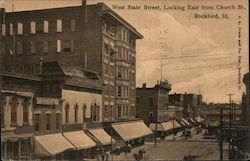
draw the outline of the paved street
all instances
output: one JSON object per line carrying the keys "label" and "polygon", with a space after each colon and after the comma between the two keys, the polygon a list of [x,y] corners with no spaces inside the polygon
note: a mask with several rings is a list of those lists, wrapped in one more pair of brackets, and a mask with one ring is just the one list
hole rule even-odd
{"label": "paved street", "polygon": [[[145,160],[182,160],[185,155],[193,157],[194,159],[209,160],[219,160],[219,148],[218,143],[216,139],[203,139],[201,134],[197,134],[199,135],[195,135],[191,138],[187,139],[180,137],[176,138],[175,140],[171,140],[159,141],[158,142],[157,146],[155,147],[153,142],[146,142],[146,143],[143,147],[146,151],[146,158]],[[133,150],[133,152],[128,155],[126,157],[124,153],[123,153],[119,156],[114,157],[114,160],[119,160],[123,159],[128,160],[134,160],[133,153],[138,152],[139,148]],[[227,151],[228,144],[224,144],[224,159],[228,159],[228,149]]]}

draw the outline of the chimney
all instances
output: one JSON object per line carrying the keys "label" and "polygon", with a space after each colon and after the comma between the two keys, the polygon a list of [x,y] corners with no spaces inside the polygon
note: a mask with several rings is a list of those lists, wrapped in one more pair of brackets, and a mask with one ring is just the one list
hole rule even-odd
{"label": "chimney", "polygon": [[143,84],[142,88],[146,89],[146,83],[143,83]]}

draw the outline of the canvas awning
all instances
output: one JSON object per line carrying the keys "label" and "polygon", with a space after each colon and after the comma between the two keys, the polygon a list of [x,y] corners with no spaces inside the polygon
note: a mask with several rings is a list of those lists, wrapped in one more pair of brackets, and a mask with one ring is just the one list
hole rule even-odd
{"label": "canvas awning", "polygon": [[152,134],[152,131],[147,127],[143,121],[137,121],[135,122],[128,122],[113,124],[112,126],[115,131],[121,136],[123,140],[127,141],[142,137]]}
{"label": "canvas awning", "polygon": [[[169,122],[165,122],[159,123],[157,125],[157,131],[168,131],[174,128],[174,126],[172,122],[174,121],[167,121]],[[150,126],[149,126],[152,131],[155,131],[155,123],[151,123]]]}
{"label": "canvas awning", "polygon": [[35,136],[35,151],[36,155],[45,156],[55,156],[55,155],[70,149],[75,149],[75,147],[68,141],[64,138],[62,134],[58,133],[54,134],[50,134],[46,135]]}
{"label": "canvas awning", "polygon": [[173,128],[180,128],[181,126],[176,120],[172,120],[173,124]]}
{"label": "canvas awning", "polygon": [[167,131],[173,129],[174,127],[171,121],[167,121],[169,122],[165,122],[161,123],[165,131]]}
{"label": "canvas awning", "polygon": [[191,123],[196,124],[196,121],[192,118],[189,119]]}
{"label": "canvas awning", "polygon": [[182,118],[182,121],[188,126],[190,126],[190,124],[186,119]]}
{"label": "canvas awning", "polygon": [[[161,124],[159,122],[157,125],[157,131],[165,131],[165,130]],[[155,131],[155,127],[156,129],[155,125],[157,124],[153,123],[150,123],[149,128],[153,131]]]}
{"label": "canvas awning", "polygon": [[73,132],[67,132],[63,133],[64,137],[72,144],[76,147],[77,150],[86,149],[91,148],[96,146],[96,144],[87,134],[82,131],[75,131]]}
{"label": "canvas awning", "polygon": [[[111,144],[111,136],[102,128],[95,128],[97,129],[92,129],[88,130],[101,144],[106,145]],[[115,143],[115,141],[112,137],[112,143]]]}

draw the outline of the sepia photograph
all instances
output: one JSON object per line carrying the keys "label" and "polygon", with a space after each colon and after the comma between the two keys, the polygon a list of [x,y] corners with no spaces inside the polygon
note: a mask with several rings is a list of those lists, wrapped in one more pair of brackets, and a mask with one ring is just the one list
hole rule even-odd
{"label": "sepia photograph", "polygon": [[250,161],[250,113],[249,84],[249,2],[244,0],[59,0],[0,0],[0,51],[1,161],[20,161],[24,160],[39,161],[174,161],[216,160],[221,161]]}

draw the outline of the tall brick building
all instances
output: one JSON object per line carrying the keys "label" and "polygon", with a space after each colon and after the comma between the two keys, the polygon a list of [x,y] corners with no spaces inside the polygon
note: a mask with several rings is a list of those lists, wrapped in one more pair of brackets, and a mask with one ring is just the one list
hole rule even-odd
{"label": "tall brick building", "polygon": [[25,74],[33,75],[37,75],[41,74],[41,67],[43,62],[54,61],[59,61],[81,67],[98,72],[102,79],[104,85],[103,98],[103,117],[104,121],[109,121],[112,115],[113,120],[124,120],[135,116],[135,85],[136,63],[135,59],[136,51],[136,39],[141,39],[142,35],[132,26],[103,3],[91,5],[86,5],[86,1],[83,1],[82,6],[58,8],[38,10],[5,13],[3,8],[0,13],[3,13],[1,26],[2,32],[1,37],[3,41],[1,56],[3,56],[3,69],[6,71],[12,71]]}
{"label": "tall brick building", "polygon": [[170,119],[168,105],[169,107],[169,98],[168,94],[171,89],[171,85],[166,82],[159,82],[153,87],[146,87],[146,83],[143,84],[142,88],[137,88],[136,93],[136,107],[137,117],[143,118],[144,122],[147,124],[158,121],[160,122],[167,121]]}
{"label": "tall brick building", "polygon": [[[103,3],[91,5],[86,5],[86,1],[83,0],[82,6],[25,11],[5,13],[5,9],[1,9],[1,30],[1,55],[1,73],[9,73],[9,75],[18,75],[40,79],[30,86],[34,89],[34,106],[32,113],[32,129],[30,138],[30,146],[35,152],[27,152],[26,158],[61,159],[68,159],[95,158],[98,154],[98,147],[101,146],[107,150],[111,150],[111,155],[116,146],[124,150],[130,144],[133,148],[144,143],[144,137],[153,133],[144,123],[135,117],[135,109],[136,39],[141,39],[142,35],[132,26]],[[11,155],[12,150],[5,149],[4,154],[6,159],[21,159],[22,150],[14,150],[17,154]],[[11,137],[1,141],[4,146],[18,148],[22,146],[21,141],[17,141],[9,146],[8,142],[12,139]],[[9,110],[14,107],[8,105],[0,110],[4,118],[7,118],[2,111]],[[19,86],[23,86],[23,82],[17,82]],[[31,145],[35,145],[34,149]]]}

